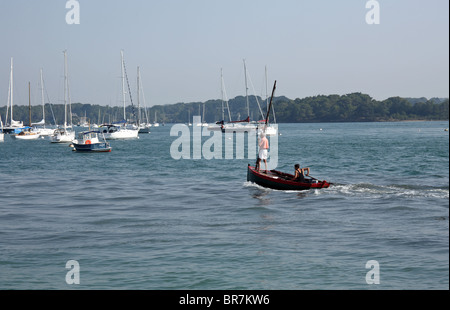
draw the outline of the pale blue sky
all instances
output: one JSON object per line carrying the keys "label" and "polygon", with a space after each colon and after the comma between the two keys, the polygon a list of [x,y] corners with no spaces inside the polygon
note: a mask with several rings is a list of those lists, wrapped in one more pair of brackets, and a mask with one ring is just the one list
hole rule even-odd
{"label": "pale blue sky", "polygon": [[381,21],[379,25],[368,25],[365,21],[367,0],[280,0],[276,1],[258,0],[79,0],[81,25],[66,25],[66,0],[1,0],[0,7],[0,107],[6,104],[9,79],[10,58],[14,57],[15,104],[27,104],[27,82],[34,84],[33,96],[38,100],[39,68],[43,68],[47,91],[53,103],[61,103],[63,96],[63,49],[68,51],[72,102],[120,105],[120,49],[124,50],[128,74],[133,93],[136,85],[136,68],[140,65],[146,101],[148,105],[198,101],[220,98],[220,67],[223,71],[229,99],[245,93],[243,63],[244,57],[256,92],[264,97],[264,66],[268,66],[270,86],[276,78],[278,82],[277,95],[284,95],[292,99],[321,94],[345,94],[353,92],[364,92],[379,100],[392,96],[415,97],[449,97],[449,0],[379,0],[381,8]]}

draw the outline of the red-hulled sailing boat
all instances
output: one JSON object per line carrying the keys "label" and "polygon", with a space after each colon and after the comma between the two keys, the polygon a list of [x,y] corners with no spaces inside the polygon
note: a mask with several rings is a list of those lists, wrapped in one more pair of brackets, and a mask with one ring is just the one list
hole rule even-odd
{"label": "red-hulled sailing boat", "polygon": [[301,182],[294,180],[294,175],[274,170],[263,172],[262,169],[259,173],[253,166],[248,165],[247,176],[247,181],[255,183],[261,186],[273,189],[282,190],[304,190],[326,188],[330,187],[330,183],[325,180],[322,181],[311,178],[306,180],[305,182]]}
{"label": "red-hulled sailing boat", "polygon": [[[307,178],[302,181],[299,181],[295,179],[294,175],[286,173],[281,172],[276,170],[266,171],[259,171],[254,167],[249,164],[247,171],[247,181],[255,183],[261,186],[273,189],[282,190],[304,190],[324,188],[328,188],[331,184],[325,180],[321,181],[311,177]],[[267,126],[267,122],[269,118],[269,115],[276,87],[276,81],[275,81],[269,106],[267,113],[266,122],[265,126]]]}

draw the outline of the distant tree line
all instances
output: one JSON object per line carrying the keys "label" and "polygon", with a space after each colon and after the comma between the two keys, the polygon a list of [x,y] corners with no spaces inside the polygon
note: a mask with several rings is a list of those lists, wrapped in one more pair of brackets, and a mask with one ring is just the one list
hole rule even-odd
{"label": "distant tree line", "polygon": [[[274,98],[273,103],[274,110],[269,121],[274,122],[274,114],[278,123],[317,122],[360,122],[416,120],[449,120],[449,98],[442,99],[410,98],[392,97],[382,101],[378,101],[365,94],[358,93],[343,95],[321,95],[293,100],[283,96]],[[144,109],[139,112],[136,106],[127,106],[126,111],[126,119],[130,121],[137,121],[139,114],[141,122],[182,123],[192,122],[193,116],[204,116],[204,120],[209,123],[221,121],[224,114],[224,121],[229,121],[229,113],[232,120],[242,120],[249,116],[253,120],[264,119],[267,111],[267,100],[253,96],[249,97],[250,116],[247,110],[246,97],[239,96],[228,101],[228,105],[220,100],[211,100],[204,102],[178,103],[169,105],[159,105]],[[108,123],[125,119],[123,107],[76,103],[71,105],[72,119],[74,124],[80,123],[84,117],[92,124],[97,123]],[[62,124],[64,120],[64,104],[46,104],[45,105],[45,119],[47,124]],[[14,120],[29,124],[29,106],[14,106]],[[31,113],[31,122],[40,122],[44,116],[42,106],[32,106]],[[7,106],[0,108],[0,114],[4,123],[7,112]]]}

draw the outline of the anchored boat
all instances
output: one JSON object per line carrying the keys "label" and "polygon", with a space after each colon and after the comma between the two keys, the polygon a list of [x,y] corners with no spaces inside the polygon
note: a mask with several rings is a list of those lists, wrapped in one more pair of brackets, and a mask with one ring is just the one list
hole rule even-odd
{"label": "anchored boat", "polygon": [[103,143],[99,138],[99,133],[101,132],[95,131],[88,131],[79,133],[77,138],[73,142],[74,150],[78,152],[111,152],[112,149],[109,143],[105,141],[104,136],[103,137]]}

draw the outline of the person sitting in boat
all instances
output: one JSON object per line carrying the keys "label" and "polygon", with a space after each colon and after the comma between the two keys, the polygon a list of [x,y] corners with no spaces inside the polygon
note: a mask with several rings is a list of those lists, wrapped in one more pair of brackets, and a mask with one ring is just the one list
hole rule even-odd
{"label": "person sitting in boat", "polygon": [[265,170],[267,173],[267,161],[269,145],[269,142],[264,133],[261,134],[261,139],[259,143],[259,153],[256,165],[256,169],[259,173],[260,171],[260,165],[262,159],[264,161],[266,170]]}
{"label": "person sitting in boat", "polygon": [[300,166],[299,164],[295,164],[295,174],[292,180],[294,180],[300,182],[308,182],[311,180],[304,178],[307,176],[309,176],[310,170],[310,168],[308,167],[304,168],[300,168]]}

